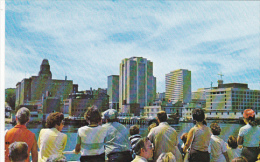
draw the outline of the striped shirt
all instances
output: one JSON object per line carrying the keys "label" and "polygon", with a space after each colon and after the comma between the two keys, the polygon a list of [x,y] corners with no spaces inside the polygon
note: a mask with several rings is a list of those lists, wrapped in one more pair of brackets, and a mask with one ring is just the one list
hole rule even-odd
{"label": "striped shirt", "polygon": [[129,138],[131,145],[132,150],[134,150],[136,144],[141,137],[139,134],[136,134],[129,137]]}

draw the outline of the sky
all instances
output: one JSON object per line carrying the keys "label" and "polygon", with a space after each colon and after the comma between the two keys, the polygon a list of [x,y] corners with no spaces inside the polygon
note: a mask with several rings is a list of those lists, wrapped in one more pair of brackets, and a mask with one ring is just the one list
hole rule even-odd
{"label": "sky", "polygon": [[6,0],[5,13],[6,18],[5,23],[5,88],[15,88],[17,83],[23,79],[38,75],[41,63],[44,58],[49,60],[53,79],[64,79],[66,74],[68,79],[79,85],[79,90],[107,88],[107,75],[119,75],[119,64],[125,58],[129,58],[134,56],[146,58],[153,62],[153,74],[157,79],[157,92],[165,92],[165,74],[178,69],[187,69],[191,71],[192,92],[202,88],[210,87],[213,81],[213,86],[217,86],[217,80],[221,78],[219,74],[223,74],[224,83],[247,83],[250,89],[260,90],[260,1],[224,1],[218,2],[212,1],[93,1],[17,1]]}

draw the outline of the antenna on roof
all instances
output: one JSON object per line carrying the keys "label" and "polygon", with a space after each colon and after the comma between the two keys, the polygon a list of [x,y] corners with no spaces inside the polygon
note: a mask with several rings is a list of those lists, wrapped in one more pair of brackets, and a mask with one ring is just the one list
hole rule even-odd
{"label": "antenna on roof", "polygon": [[222,81],[222,76],[224,76],[222,73],[222,72],[219,74],[217,75],[220,75]]}

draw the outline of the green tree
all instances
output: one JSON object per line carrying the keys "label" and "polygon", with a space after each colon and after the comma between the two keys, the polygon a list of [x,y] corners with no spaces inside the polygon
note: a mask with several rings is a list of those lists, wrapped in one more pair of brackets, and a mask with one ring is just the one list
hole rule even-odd
{"label": "green tree", "polygon": [[5,102],[7,102],[12,109],[13,110],[15,110],[15,106],[16,94],[16,89],[12,88],[7,88],[9,89],[5,89]]}

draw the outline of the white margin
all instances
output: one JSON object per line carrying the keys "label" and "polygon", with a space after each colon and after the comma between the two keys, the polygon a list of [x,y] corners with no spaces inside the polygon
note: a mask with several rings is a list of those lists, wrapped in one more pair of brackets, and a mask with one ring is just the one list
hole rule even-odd
{"label": "white margin", "polygon": [[4,138],[5,120],[4,114],[5,112],[5,96],[5,73],[5,0],[0,0],[0,161],[4,161],[4,146],[5,146],[4,142]]}

